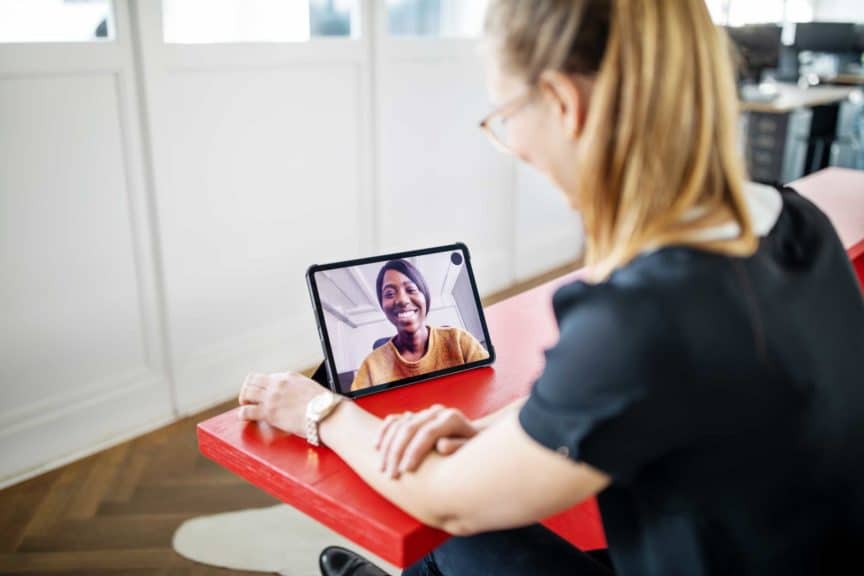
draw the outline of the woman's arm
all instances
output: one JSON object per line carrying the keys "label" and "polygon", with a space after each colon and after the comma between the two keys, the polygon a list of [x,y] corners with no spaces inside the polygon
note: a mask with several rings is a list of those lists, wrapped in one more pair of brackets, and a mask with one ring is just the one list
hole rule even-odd
{"label": "woman's arm", "polygon": [[468,419],[457,409],[447,408],[437,403],[422,411],[388,415],[384,420],[376,438],[375,448],[379,451],[381,460],[381,470],[387,472],[395,478],[404,471],[414,471],[430,451],[435,451],[442,455],[452,454],[481,431],[510,412],[517,411],[525,403],[526,397],[517,399],[495,412],[473,421]]}
{"label": "woman's arm", "polygon": [[513,412],[518,413],[521,408],[527,400],[527,395],[516,399],[498,410],[480,418],[473,420],[474,426],[481,430],[486,428],[504,416]]}
{"label": "woman's arm", "polygon": [[[375,443],[382,421],[350,401],[343,401],[319,426],[319,438],[340,456],[368,483],[386,498],[422,521],[455,534],[465,534],[529,524],[565,509],[604,489],[610,480],[606,475],[586,465],[578,464],[538,444],[523,431],[515,409],[478,434],[454,454],[445,457],[430,451],[415,471],[405,473],[395,479],[379,469],[380,459]],[[310,401],[323,392],[317,383],[302,375],[288,372],[268,375],[249,374],[241,389],[239,419],[265,422],[282,430],[302,436],[305,430],[305,411]]]}
{"label": "woman's arm", "polygon": [[489,353],[471,333],[466,330],[458,329],[457,336],[464,360],[467,363],[479,361],[489,358]]}
{"label": "woman's arm", "polygon": [[393,479],[380,471],[380,457],[374,448],[375,440],[381,421],[352,402],[343,402],[320,426],[319,434],[323,442],[337,453],[368,483],[386,498],[423,522],[455,534],[467,534],[528,524],[557,513],[599,492],[609,484],[609,477],[586,465],[576,463],[538,444],[523,431],[518,421],[517,411],[512,409],[452,455],[446,457],[430,452],[416,471]]}

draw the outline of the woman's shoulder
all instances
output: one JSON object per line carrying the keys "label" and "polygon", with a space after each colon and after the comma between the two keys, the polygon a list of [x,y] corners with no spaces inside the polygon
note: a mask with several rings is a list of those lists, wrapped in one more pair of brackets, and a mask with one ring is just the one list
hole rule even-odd
{"label": "woman's shoulder", "polygon": [[383,363],[387,364],[391,363],[394,355],[393,344],[392,338],[381,345],[377,347],[367,354],[362,363],[368,366],[369,365],[374,365]]}
{"label": "woman's shoulder", "polygon": [[834,229],[827,215],[814,203],[806,197],[802,195],[792,186],[785,186],[780,189],[781,196],[783,201],[783,212],[792,213],[797,216],[805,218],[811,226],[822,228]]}
{"label": "woman's shoulder", "polygon": [[430,329],[435,332],[435,338],[437,345],[453,347],[463,350],[469,350],[475,346],[480,346],[479,342],[475,336],[469,331],[459,327],[451,326],[437,326]]}
{"label": "woman's shoulder", "polygon": [[458,327],[444,325],[446,326],[433,326],[429,328],[434,331],[437,339],[442,342],[452,342],[467,339],[473,339],[474,337],[467,331]]}
{"label": "woman's shoulder", "polygon": [[815,204],[792,188],[787,187],[782,190],[784,208],[780,220],[770,236],[773,251],[783,263],[805,264],[826,255],[842,255],[845,260],[846,254],[842,242],[828,216]]}
{"label": "woman's shoulder", "polygon": [[559,325],[568,320],[578,316],[602,316],[605,320],[612,321],[628,318],[635,320],[646,314],[653,316],[652,311],[657,309],[655,305],[662,296],[663,288],[652,282],[648,276],[643,274],[635,275],[631,274],[625,277],[618,276],[601,283],[591,283],[580,280],[560,286],[554,293],[552,299],[552,308]]}
{"label": "woman's shoulder", "polygon": [[688,283],[683,272],[673,273],[679,278],[670,278],[668,273],[658,273],[653,270],[630,270],[625,274],[619,274],[602,283],[572,282],[558,288],[552,298],[552,306],[559,330],[559,345],[568,350],[582,349],[594,351],[594,362],[635,364],[636,360],[662,355],[671,350],[682,350],[688,345],[680,328],[688,311],[692,306],[689,302],[694,297],[686,295]]}

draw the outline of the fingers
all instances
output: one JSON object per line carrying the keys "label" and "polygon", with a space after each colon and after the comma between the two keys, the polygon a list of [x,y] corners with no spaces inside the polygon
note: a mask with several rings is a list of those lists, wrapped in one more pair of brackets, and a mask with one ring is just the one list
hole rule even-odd
{"label": "fingers", "polygon": [[443,455],[449,455],[455,452],[469,440],[461,438],[439,438],[436,443],[435,448],[437,452]]}
{"label": "fingers", "polygon": [[306,412],[309,401],[321,392],[320,385],[303,375],[292,372],[265,374],[250,373],[246,377],[238,395],[238,401],[241,407],[237,413],[238,419],[246,421],[259,421],[295,435],[303,436],[306,424]]}
{"label": "fingers", "polygon": [[263,408],[257,404],[248,404],[240,407],[238,414],[238,419],[248,421],[258,421],[263,419]]}
{"label": "fingers", "polygon": [[430,451],[434,450],[443,455],[453,454],[470,438],[476,435],[478,431],[470,420],[458,410],[441,406],[436,404],[418,413],[407,412],[388,416],[384,420],[375,441],[375,446],[381,453],[380,469],[392,478],[397,478],[401,473],[414,471]]}
{"label": "fingers", "polygon": [[[439,404],[433,404],[433,405],[415,414],[411,412],[406,412],[400,415],[396,415],[388,421],[385,421],[382,431],[381,439],[377,446],[378,449],[381,453],[381,463],[380,467],[381,471],[393,476],[393,473],[387,468],[390,461],[390,455],[396,447],[394,443],[398,435],[403,428],[413,422],[415,425],[434,417],[444,407]],[[403,446],[397,449],[401,452],[410,437],[403,441]]]}
{"label": "fingers", "polygon": [[388,467],[389,461],[389,455],[393,447],[393,443],[402,427],[415,418],[424,416],[426,412],[422,411],[418,413],[406,412],[397,416],[387,425],[382,437],[379,448],[381,460],[380,461],[380,470],[390,475]]}
{"label": "fingers", "polygon": [[[385,453],[395,431],[395,427],[401,420],[415,416],[415,413],[407,411],[400,414],[392,414],[385,417],[383,424],[376,438],[375,446],[376,450],[381,450],[383,446]],[[440,404],[435,404],[416,414],[423,414],[431,410],[435,410],[443,408]],[[383,459],[381,468],[383,471]]]}
{"label": "fingers", "polygon": [[266,390],[263,388],[252,386],[245,386],[241,390],[239,397],[239,402],[241,405],[248,404],[258,404],[263,400]]}
{"label": "fingers", "polygon": [[[389,440],[392,436],[392,428],[399,420],[407,417],[414,416],[413,412],[407,411],[400,414],[391,414],[385,417],[382,426],[379,430],[376,440],[375,445],[376,450],[379,450],[385,443],[385,437],[389,443]],[[430,411],[443,409],[443,406],[439,404],[434,404],[416,414],[421,414]]]}
{"label": "fingers", "polygon": [[253,387],[266,388],[269,380],[270,376],[266,374],[254,373],[249,373],[245,378],[242,387]]}
{"label": "fingers", "polygon": [[382,460],[386,474],[392,478],[397,478],[399,474],[399,465],[406,448],[416,434],[424,425],[433,420],[439,415],[440,408],[428,408],[408,418],[402,418],[391,427],[392,433],[389,440],[384,446]]}
{"label": "fingers", "polygon": [[263,394],[267,388],[269,379],[267,375],[255,373],[249,373],[245,378],[238,396],[238,400],[239,404],[257,403],[261,401]]}
{"label": "fingers", "polygon": [[380,449],[383,440],[388,431],[392,428],[393,424],[402,416],[393,414],[386,416],[376,438],[375,445],[376,450]]}
{"label": "fingers", "polygon": [[405,412],[398,415],[392,415],[392,419],[382,427],[381,440],[375,444],[377,444],[382,454],[380,468],[381,472],[385,470],[386,462],[386,455],[388,452],[392,439],[400,424],[402,421],[415,415],[411,412]]}
{"label": "fingers", "polygon": [[[405,449],[398,468],[400,472],[413,471],[418,467],[426,455],[435,448],[440,440],[466,439],[475,435],[476,431],[464,415],[456,409],[446,409],[439,412],[435,417],[413,435]],[[451,454],[459,446],[449,446]]]}

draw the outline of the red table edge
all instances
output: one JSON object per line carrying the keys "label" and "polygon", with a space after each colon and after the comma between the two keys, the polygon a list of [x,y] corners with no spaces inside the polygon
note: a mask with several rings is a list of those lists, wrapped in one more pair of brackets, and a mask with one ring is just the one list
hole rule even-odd
{"label": "red table edge", "polygon": [[856,263],[860,260],[864,260],[864,239],[863,239],[846,250],[851,261],[856,262]]}
{"label": "red table edge", "polygon": [[858,279],[862,292],[864,292],[864,239],[862,239],[847,250],[852,268]]}
{"label": "red table edge", "polygon": [[[291,479],[282,475],[266,462],[240,451],[222,449],[222,440],[198,424],[197,437],[201,454],[248,481],[254,486],[261,489],[282,502],[286,502],[285,494],[299,494],[300,498],[291,498],[290,506],[367,549],[372,550],[383,559],[397,566],[403,567],[418,559],[450,537],[446,532],[432,529],[420,523],[418,529],[407,535],[395,532],[386,525],[369,518],[364,526],[351,530],[351,526],[356,524],[346,523],[344,518],[330,513],[334,508],[332,499],[311,489],[309,485]],[[399,551],[389,555],[389,550]],[[388,545],[381,546],[382,541]]]}
{"label": "red table edge", "polygon": [[[309,484],[296,481],[281,474],[266,462],[249,454],[232,449],[222,449],[223,442],[218,436],[205,429],[201,422],[196,429],[200,453],[283,502],[290,500],[289,505],[359,545],[398,567],[406,567],[419,559],[448,539],[451,535],[418,522],[417,529],[406,535],[392,530],[386,525],[368,518],[362,527],[331,513],[335,508],[333,499],[311,489]],[[607,547],[596,497],[592,497],[540,522],[555,533],[573,532],[573,520],[578,519],[585,528],[578,531],[583,541],[589,544],[581,546],[585,551]],[[285,498],[292,493],[299,494],[302,498]],[[339,472],[318,481],[323,482]],[[599,523],[599,533],[595,528]]]}

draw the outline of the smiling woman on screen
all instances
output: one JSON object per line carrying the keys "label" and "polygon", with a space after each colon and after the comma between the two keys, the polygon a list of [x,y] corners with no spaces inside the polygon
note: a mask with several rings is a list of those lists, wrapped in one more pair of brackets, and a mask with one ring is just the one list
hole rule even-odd
{"label": "smiling woman on screen", "polygon": [[406,260],[393,260],[386,263],[379,272],[376,283],[376,291],[380,306],[387,319],[397,329],[397,334],[383,345],[378,347],[365,358],[358,370],[351,387],[353,391],[488,358],[488,353],[483,347],[469,332],[455,327],[429,327],[426,322],[431,300],[427,285],[420,271]]}

